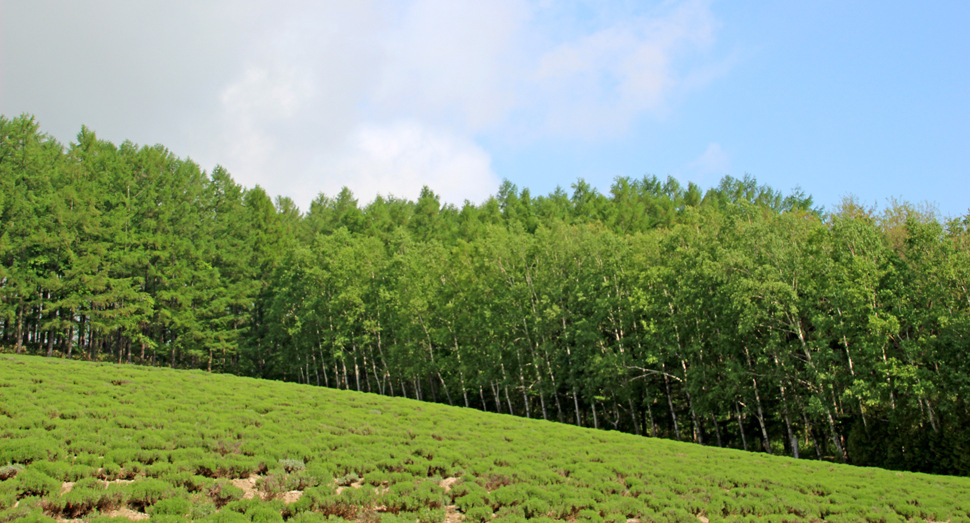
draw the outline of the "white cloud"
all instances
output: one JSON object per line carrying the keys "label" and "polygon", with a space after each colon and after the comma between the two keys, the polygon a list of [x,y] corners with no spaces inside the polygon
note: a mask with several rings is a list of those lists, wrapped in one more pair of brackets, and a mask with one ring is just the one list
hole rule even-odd
{"label": "white cloud", "polygon": [[368,201],[378,194],[416,199],[422,186],[427,185],[446,202],[459,204],[467,199],[477,203],[497,190],[500,181],[491,169],[489,154],[469,139],[444,131],[432,130],[416,122],[402,122],[384,126],[364,125],[353,134],[348,147],[342,155],[327,163],[334,166],[316,181],[330,194],[335,194],[342,186],[348,186],[362,201]]}
{"label": "white cloud", "polygon": [[698,76],[692,68],[686,68],[677,61],[681,56],[710,46],[717,24],[706,2],[695,1],[680,3],[645,15],[616,17],[606,27],[560,44],[540,57],[534,76],[534,97],[531,101],[544,109],[542,133],[573,137],[591,138],[623,134],[632,122],[646,114],[662,118],[668,109],[669,99],[680,91],[712,79],[714,75]]}
{"label": "white cloud", "polygon": [[[30,111],[61,140],[70,140],[83,123],[114,142],[129,139],[147,144],[162,143],[181,156],[190,156],[206,168],[223,163],[244,186],[259,184],[273,194],[289,195],[304,209],[319,190],[334,192],[344,183],[365,201],[380,191],[412,197],[426,184],[449,202],[481,201],[498,187],[488,152],[479,145],[483,138],[519,143],[540,139],[598,140],[621,134],[643,117],[662,118],[683,93],[708,83],[730,66],[704,59],[718,25],[705,1],[666,2],[645,12],[635,3],[581,3],[539,0],[391,0],[257,1],[212,0],[208,3],[180,0],[134,3],[121,0],[92,0],[81,5],[43,0],[22,2],[0,1],[5,16],[0,21],[0,112],[9,115]],[[578,12],[594,13],[585,20]]]}
{"label": "white cloud", "polygon": [[688,165],[688,168],[703,176],[706,175],[724,175],[729,173],[731,163],[729,155],[724,151],[719,143],[713,142],[708,145],[704,153]]}
{"label": "white cloud", "polygon": [[474,131],[504,121],[517,102],[515,90],[522,51],[517,44],[523,32],[527,30],[528,5],[521,0],[416,0],[410,3],[400,21],[382,38],[387,56],[373,100],[376,109],[381,112],[446,123],[459,128]]}

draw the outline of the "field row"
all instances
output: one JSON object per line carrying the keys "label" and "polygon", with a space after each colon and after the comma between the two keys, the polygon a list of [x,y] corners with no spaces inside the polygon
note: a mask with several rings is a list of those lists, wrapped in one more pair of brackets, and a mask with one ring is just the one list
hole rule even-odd
{"label": "field row", "polygon": [[698,521],[699,516],[712,521],[970,521],[970,479],[941,477],[767,456],[588,429],[381,396],[188,371],[84,363],[29,357],[0,358],[0,465],[0,523],[24,517],[99,520],[122,508],[156,520],[255,521],[313,521],[337,517],[360,521],[441,523],[449,515],[478,523],[559,520],[599,522]]}

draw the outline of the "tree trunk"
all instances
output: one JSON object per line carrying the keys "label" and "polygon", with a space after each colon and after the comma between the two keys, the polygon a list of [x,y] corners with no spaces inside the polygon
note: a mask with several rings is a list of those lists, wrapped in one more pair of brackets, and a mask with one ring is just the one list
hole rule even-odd
{"label": "tree trunk", "polygon": [[353,351],[353,362],[355,378],[356,390],[357,392],[361,392],[360,373],[358,362],[358,350],[356,344],[354,344],[352,349]]}
{"label": "tree trunk", "polygon": [[812,426],[809,421],[806,414],[803,411],[803,418],[806,428],[806,432],[808,436],[811,440],[815,449],[817,456],[818,460],[822,461],[823,457],[820,446],[816,438],[812,429]]}
{"label": "tree trunk", "polygon": [[783,408],[783,414],[789,441],[791,446],[792,457],[799,460],[799,444],[795,435],[794,434],[790,420],[788,405],[786,400],[784,387],[781,387],[782,404]]}
{"label": "tree trunk", "polygon": [[70,360],[72,356],[73,344],[73,323],[68,328],[68,332],[66,342],[66,346],[65,357]]}
{"label": "tree trunk", "polygon": [[18,310],[17,322],[16,327],[16,338],[15,353],[19,355],[22,351],[23,347],[23,303],[21,300]]}
{"label": "tree trunk", "polygon": [[580,412],[578,401],[578,396],[577,391],[575,387],[573,387],[573,394],[577,426],[582,427]]}
{"label": "tree trunk", "polygon": [[501,402],[500,389],[497,383],[493,381],[489,383],[492,390],[495,403],[496,407],[496,412],[501,414]]}
{"label": "tree trunk", "polygon": [[657,428],[654,416],[652,413],[652,402],[647,402],[647,409],[650,420],[651,426],[651,430],[650,437],[657,437]]}
{"label": "tree trunk", "polygon": [[[372,356],[371,361],[372,367],[372,371],[375,377],[376,385],[377,383],[378,392],[380,395],[384,395],[384,385],[379,375],[378,370],[376,366],[376,360]],[[319,383],[319,377],[317,377],[318,385]]]}
{"label": "tree trunk", "polygon": [[480,383],[479,387],[480,395],[480,399],[482,406],[482,410],[486,412],[487,412],[487,402],[484,395],[483,387]]}
{"label": "tree trunk", "polygon": [[717,420],[715,415],[713,411],[710,414],[715,433],[718,447],[723,447],[721,437]]}
{"label": "tree trunk", "polygon": [[514,416],[515,415],[513,405],[512,405],[508,389],[508,385],[504,385],[504,390],[506,399],[509,409],[509,413]]}
{"label": "tree trunk", "polygon": [[835,423],[830,410],[826,407],[826,413],[830,428],[832,440],[841,462],[846,462],[846,456],[838,433],[836,429]]}
{"label": "tree trunk", "polygon": [[628,397],[628,401],[633,421],[635,435],[639,436],[643,435],[641,433],[640,422],[637,415],[637,410],[634,405],[632,394]]}
{"label": "tree trunk", "polygon": [[666,394],[675,432],[676,440],[678,441],[682,441],[679,429],[679,426],[676,414],[672,400],[671,392],[669,383],[669,379],[665,371],[663,374],[666,391]]}
{"label": "tree trunk", "polygon": [[[528,396],[527,391],[524,385],[524,379],[521,379],[522,384],[523,385],[522,390],[523,400],[525,411],[525,418],[531,418],[530,402]],[[521,378],[521,373],[519,377]]]}
{"label": "tree trunk", "polygon": [[758,392],[756,379],[752,378],[753,384],[753,389],[755,396],[757,408],[757,415],[763,439],[763,443],[765,448],[765,453],[772,454],[770,441],[764,421],[763,411],[759,393]]}
{"label": "tree trunk", "polygon": [[737,419],[739,431],[741,437],[744,450],[747,451],[749,450],[741,415],[740,406],[737,402],[736,405],[736,409]]}
{"label": "tree trunk", "polygon": [[691,415],[695,433],[695,442],[701,445],[704,445],[704,441],[702,432],[702,428],[693,406],[692,399],[690,393],[685,390],[685,392],[690,410]]}
{"label": "tree trunk", "polygon": [[450,406],[454,406],[454,404],[446,383],[445,382],[439,370],[438,376],[447,399]]}

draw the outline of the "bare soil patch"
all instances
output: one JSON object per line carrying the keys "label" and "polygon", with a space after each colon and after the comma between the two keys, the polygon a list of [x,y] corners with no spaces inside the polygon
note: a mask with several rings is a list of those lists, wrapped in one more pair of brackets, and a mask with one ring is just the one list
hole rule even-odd
{"label": "bare soil patch", "polygon": [[289,504],[297,502],[303,495],[302,491],[295,490],[293,491],[288,491],[282,495],[282,499],[285,504]]}
{"label": "bare soil patch", "polygon": [[143,513],[137,512],[128,508],[122,508],[110,511],[106,514],[110,517],[123,517],[133,521],[136,521],[149,519],[149,515]]}
{"label": "bare soil patch", "polygon": [[258,494],[255,488],[255,484],[259,476],[253,475],[244,479],[236,479],[230,480],[233,485],[243,490],[243,499],[253,499]]}
{"label": "bare soil patch", "polygon": [[451,489],[454,484],[460,481],[460,478],[456,477],[450,477],[442,480],[439,484],[446,492],[450,492]]}

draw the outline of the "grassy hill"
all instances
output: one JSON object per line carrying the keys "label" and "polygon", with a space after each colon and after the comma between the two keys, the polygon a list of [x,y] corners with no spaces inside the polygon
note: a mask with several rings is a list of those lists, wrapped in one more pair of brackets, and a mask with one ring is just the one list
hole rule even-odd
{"label": "grassy hill", "polygon": [[711,448],[367,394],[190,371],[88,363],[33,357],[0,356],[0,521],[54,519],[100,521],[152,518],[156,521],[321,521],[338,518],[373,523],[553,520],[585,522],[812,521],[970,521],[970,479],[895,472]]}

